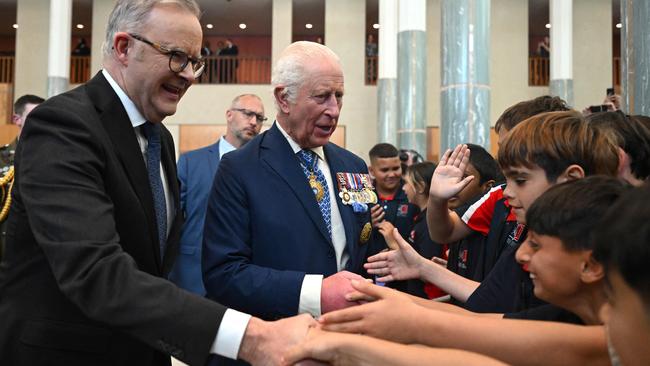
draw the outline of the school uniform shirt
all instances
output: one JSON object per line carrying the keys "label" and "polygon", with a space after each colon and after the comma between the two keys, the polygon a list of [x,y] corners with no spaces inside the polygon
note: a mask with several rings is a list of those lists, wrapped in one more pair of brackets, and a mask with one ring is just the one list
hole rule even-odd
{"label": "school uniform shirt", "polygon": [[[423,210],[414,217],[414,226],[409,237],[408,241],[420,255],[427,259],[431,259],[435,256],[440,258],[445,259],[446,245],[440,244],[431,240],[428,230],[428,226],[426,218],[426,209]],[[431,284],[427,284],[418,279],[408,281],[407,292],[412,295],[430,299],[440,297],[446,294],[436,286]]]}
{"label": "school uniform shirt", "polygon": [[[466,278],[479,282],[483,280],[482,262],[486,245],[486,236],[476,231],[472,231],[470,235],[457,242],[448,244],[449,250],[448,256],[447,269]],[[484,195],[480,194],[454,210],[461,218],[469,208]]]}

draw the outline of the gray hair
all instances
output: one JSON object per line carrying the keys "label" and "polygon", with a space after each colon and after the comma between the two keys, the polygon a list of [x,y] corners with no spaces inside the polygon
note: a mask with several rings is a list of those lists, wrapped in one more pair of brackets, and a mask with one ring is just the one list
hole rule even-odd
{"label": "gray hair", "polygon": [[199,19],[201,13],[199,6],[195,0],[118,0],[109,17],[106,33],[106,37],[102,46],[102,50],[104,57],[111,55],[113,44],[113,39],[116,33],[121,31],[130,32],[135,32],[145,24],[150,13],[156,5],[165,3],[176,4],[180,7],[192,13]]}
{"label": "gray hair", "polygon": [[308,77],[306,69],[314,60],[325,58],[329,58],[335,61],[340,65],[340,58],[329,48],[318,43],[305,41],[291,43],[281,54],[273,70],[271,83],[274,91],[277,86],[284,87],[282,94],[291,103],[295,103],[297,97],[298,91]]}

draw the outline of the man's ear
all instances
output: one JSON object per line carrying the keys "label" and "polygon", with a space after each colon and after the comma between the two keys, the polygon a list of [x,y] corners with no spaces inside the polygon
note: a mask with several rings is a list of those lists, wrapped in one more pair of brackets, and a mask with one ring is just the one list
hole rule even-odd
{"label": "man's ear", "polygon": [[603,280],[605,274],[603,265],[597,261],[593,258],[592,251],[588,251],[585,254],[585,259],[582,263],[581,274],[580,276],[583,283],[588,284],[592,284],[597,282]]}
{"label": "man's ear", "polygon": [[284,114],[288,114],[289,112],[289,103],[286,92],[285,91],[285,87],[283,86],[277,86],[274,90],[274,96],[276,100],[277,104],[280,108],[280,109]]}
{"label": "man's ear", "polygon": [[557,179],[557,183],[561,183],[565,182],[584,178],[585,174],[584,169],[580,166],[576,164],[573,164],[568,167],[565,170]]}
{"label": "man's ear", "polygon": [[15,113],[13,114],[12,115],[12,123],[14,124],[18,124],[19,119],[20,121],[21,116]]}
{"label": "man's ear", "polygon": [[123,64],[126,65],[128,64],[128,59],[127,55],[132,44],[131,39],[126,32],[117,32],[113,39],[113,49],[115,57]]}

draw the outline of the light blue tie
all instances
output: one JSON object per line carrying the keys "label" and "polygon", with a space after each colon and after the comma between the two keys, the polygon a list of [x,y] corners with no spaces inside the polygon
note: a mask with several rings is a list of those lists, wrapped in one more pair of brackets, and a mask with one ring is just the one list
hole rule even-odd
{"label": "light blue tie", "polygon": [[[305,149],[298,152],[297,155],[301,163],[301,166],[305,175],[308,179],[313,173],[316,178],[316,181],[320,183],[323,188],[323,195],[319,202],[317,198],[317,202],[331,239],[331,209],[329,192],[327,182],[322,172],[318,167],[318,156],[311,150]],[[316,190],[314,190],[315,196],[318,196]]]}
{"label": "light blue tie", "polygon": [[165,196],[160,171],[161,147],[160,134],[161,128],[160,124],[154,124],[147,121],[142,127],[143,135],[148,139],[147,156],[147,166],[149,182],[152,194],[155,209],[161,258],[163,257],[166,243],[167,225],[167,217]]}

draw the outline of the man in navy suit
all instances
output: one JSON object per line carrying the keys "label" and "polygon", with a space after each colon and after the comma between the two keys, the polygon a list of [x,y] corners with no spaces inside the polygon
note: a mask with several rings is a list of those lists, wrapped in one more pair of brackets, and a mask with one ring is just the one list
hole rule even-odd
{"label": "man in navy suit", "polygon": [[362,266],[367,256],[367,243],[371,229],[369,213],[363,200],[369,197],[370,187],[360,185],[368,179],[367,168],[362,159],[328,141],[337,126],[344,90],[344,78],[338,56],[325,46],[311,42],[296,42],[283,51],[273,71],[272,83],[277,112],[276,121],[273,126],[240,149],[223,157],[211,191],[205,225],[203,248],[203,277],[208,297],[239,310],[248,312],[264,319],[276,319],[306,312],[318,317],[322,313],[355,304],[345,300],[344,295],[352,290],[349,279],[361,279]]}
{"label": "man in navy suit", "polygon": [[253,94],[244,94],[235,97],[226,113],[227,127],[225,136],[212,145],[185,153],[180,156],[178,163],[178,178],[180,182],[180,202],[185,218],[181,234],[179,256],[170,274],[169,279],[180,287],[200,295],[205,295],[201,269],[201,253],[205,215],[209,193],[221,158],[224,154],[239,148],[259,134],[263,123],[267,119],[264,114],[264,106],[260,98]]}

